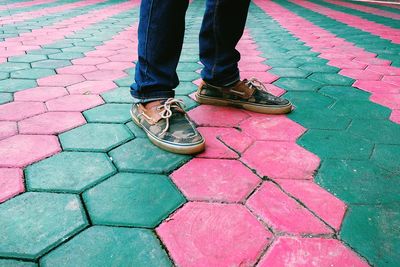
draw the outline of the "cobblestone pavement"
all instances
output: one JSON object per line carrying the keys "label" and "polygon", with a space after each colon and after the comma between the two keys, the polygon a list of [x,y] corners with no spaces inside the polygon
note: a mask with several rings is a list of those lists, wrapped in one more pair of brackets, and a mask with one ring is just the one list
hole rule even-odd
{"label": "cobblestone pavement", "polygon": [[206,152],[192,157],[172,154],[156,148],[131,121],[129,113],[131,102],[129,87],[133,80],[137,46],[138,0],[123,1],[107,0],[2,0],[0,11],[0,266],[156,266],[210,267],[239,266],[400,266],[400,7],[359,2],[321,0],[253,0],[244,36],[238,47],[242,54],[240,65],[242,77],[259,77],[271,92],[289,98],[297,108],[287,116],[268,116],[230,108],[198,105],[192,95],[199,81],[198,34],[204,8],[204,0],[192,0],[188,11],[185,43],[178,70],[181,82],[176,91],[207,141]]}

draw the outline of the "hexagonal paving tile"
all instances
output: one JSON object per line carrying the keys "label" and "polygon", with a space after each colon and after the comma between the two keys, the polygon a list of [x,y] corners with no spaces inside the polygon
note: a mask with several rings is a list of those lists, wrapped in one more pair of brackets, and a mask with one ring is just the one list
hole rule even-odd
{"label": "hexagonal paving tile", "polygon": [[172,183],[168,177],[160,175],[156,175],[133,173],[119,173],[84,193],[84,200],[87,205],[90,216],[93,222],[97,224],[101,224],[125,226],[150,227],[154,227],[157,225],[171,213],[185,202],[185,199]]}
{"label": "hexagonal paving tile", "polygon": [[19,70],[28,69],[30,69],[30,65],[27,63],[22,63],[8,62],[4,62],[6,63],[2,63],[1,71],[4,72],[11,72]]}
{"label": "hexagonal paving tile", "polygon": [[56,134],[61,133],[86,123],[85,119],[80,112],[48,112],[32,117],[28,118],[18,122],[19,132],[22,134]]}
{"label": "hexagonal paving tile", "polygon": [[16,121],[39,114],[44,113],[46,110],[44,104],[40,102],[12,102],[0,106],[0,120],[12,121]]}
{"label": "hexagonal paving tile", "polygon": [[11,136],[16,135],[18,132],[18,130],[16,122],[6,121],[0,121],[0,140],[4,139]]}
{"label": "hexagonal paving tile", "polygon": [[12,101],[13,99],[13,94],[8,92],[3,92],[5,93],[0,92],[0,104],[4,104]]}
{"label": "hexagonal paving tile", "polygon": [[289,118],[299,123],[303,126],[309,129],[320,129],[339,130],[343,130],[347,129],[351,122],[351,119],[347,116],[340,116],[335,112],[331,110],[327,109],[319,109],[318,112],[315,112],[316,108],[302,107],[297,108],[288,115]]}
{"label": "hexagonal paving tile", "polygon": [[106,102],[107,103],[133,103],[133,99],[130,93],[130,88],[128,87],[119,87],[117,88],[104,93],[101,95],[102,97]]}
{"label": "hexagonal paving tile", "polygon": [[82,267],[103,266],[150,266],[164,267],[173,266],[164,250],[163,250],[159,241],[151,231],[146,229],[137,229],[101,226],[93,226],[84,231],[69,241],[47,255],[40,260],[40,266],[54,266],[65,267],[73,265]]}
{"label": "hexagonal paving tile", "polygon": [[108,124],[90,123],[59,135],[60,141],[64,150],[92,151],[106,152],[119,145],[126,142],[134,136],[128,129],[125,125],[115,124]]}
{"label": "hexagonal paving tile", "polygon": [[286,233],[302,235],[307,234],[317,235],[322,234],[329,234],[334,232],[329,228],[309,211],[287,195],[271,182],[265,182],[247,201],[246,205],[264,221],[278,233]]}
{"label": "hexagonal paving tile", "polygon": [[100,94],[104,92],[108,91],[117,87],[112,81],[85,81],[80,83],[72,85],[67,87],[67,90],[72,94]]}
{"label": "hexagonal paving tile", "polygon": [[153,145],[148,139],[141,138],[137,138],[112,150],[109,153],[114,163],[120,171],[131,171],[155,173],[167,173],[175,169],[189,159],[189,157],[184,155],[174,154],[163,150]]}
{"label": "hexagonal paving tile", "polygon": [[288,91],[315,91],[322,86],[322,84],[318,82],[312,80],[301,78],[280,78],[273,84]]}
{"label": "hexagonal paving tile", "polygon": [[103,180],[116,172],[107,155],[103,153],[75,152],[61,152],[59,154],[27,167],[25,171],[27,188],[37,190],[47,190],[78,193],[82,191],[96,183]]}
{"label": "hexagonal paving tile", "polygon": [[15,92],[30,88],[38,86],[35,80],[21,79],[17,79],[11,78],[9,79],[1,80],[0,83],[0,92]]}
{"label": "hexagonal paving tile", "polygon": [[96,71],[95,71],[83,74],[83,75],[87,80],[94,81],[101,81],[108,80],[110,81],[125,77],[127,75],[125,72],[118,70],[98,70]]}
{"label": "hexagonal paving tile", "polygon": [[34,62],[31,64],[33,68],[42,68],[51,69],[55,69],[71,65],[71,62],[68,60],[63,60],[50,59],[46,60]]}
{"label": "hexagonal paving tile", "polygon": [[62,97],[50,100],[45,103],[49,111],[77,111],[81,112],[88,109],[98,106],[104,103],[101,97],[97,95],[67,95]]}
{"label": "hexagonal paving tile", "polygon": [[226,107],[215,106],[207,105],[202,105],[190,111],[189,114],[190,117],[197,125],[202,126],[230,127],[233,127],[237,125],[243,120],[249,117],[244,111],[232,108]]}
{"label": "hexagonal paving tile", "polygon": [[314,73],[307,78],[324,84],[329,85],[336,85],[349,86],[353,84],[355,80],[335,73]]}
{"label": "hexagonal paving tile", "polygon": [[105,104],[88,110],[83,113],[88,122],[112,123],[125,123],[132,120],[130,113],[131,104]]}
{"label": "hexagonal paving tile", "polygon": [[38,193],[30,192],[23,194],[0,205],[0,235],[2,238],[0,245],[0,256],[15,257],[27,259],[36,259],[66,239],[86,226],[87,222],[78,196],[68,194]]}
{"label": "hexagonal paving tile", "polygon": [[24,191],[24,188],[23,173],[21,169],[11,168],[0,168],[0,203]]}
{"label": "hexagonal paving tile", "polygon": [[293,91],[285,93],[284,97],[291,101],[295,106],[297,110],[297,108],[312,108],[320,110],[320,109],[324,109],[332,105],[335,101],[335,100],[329,97],[319,93],[322,89],[321,88],[318,92],[310,91]]}
{"label": "hexagonal paving tile", "polygon": [[98,69],[94,66],[88,65],[70,65],[72,66],[68,66],[60,68],[57,69],[57,73],[62,74],[82,74],[93,71],[97,70]]}
{"label": "hexagonal paving tile", "polygon": [[339,100],[332,106],[331,110],[339,116],[345,116],[354,118],[365,119],[385,119],[389,117],[391,112],[389,108],[374,104],[367,100],[363,101],[351,100],[350,101],[344,100],[345,101]]}
{"label": "hexagonal paving tile", "polygon": [[[191,202],[183,207],[168,220],[164,222],[157,228],[157,232],[166,246],[176,264],[180,266],[222,266],[253,266],[262,251],[267,245],[272,236],[270,232],[265,229],[261,223],[246,210],[243,206],[236,204],[226,204]],[[214,242],[209,242],[211,236]]]}
{"label": "hexagonal paving tile", "polygon": [[288,266],[293,265],[298,267],[321,266],[348,266],[367,267],[369,265],[350,249],[344,245],[338,240],[333,239],[315,238],[287,237],[278,237],[271,246],[260,262],[258,266],[262,267],[277,266]]}
{"label": "hexagonal paving tile", "polygon": [[8,62],[26,63],[31,63],[36,61],[45,60],[47,59],[47,56],[45,55],[24,55],[20,56],[16,56],[10,57],[8,58]]}
{"label": "hexagonal paving tile", "polygon": [[15,101],[34,101],[43,102],[52,99],[60,97],[68,94],[67,90],[63,87],[36,87],[34,88],[26,89],[22,91],[16,92],[14,95]]}
{"label": "hexagonal paving tile", "polygon": [[303,127],[289,119],[285,116],[264,115],[262,116],[254,116],[246,120],[239,125],[242,131],[252,137],[256,140],[266,140],[289,141],[294,141],[306,131]]}
{"label": "hexagonal paving tile", "polygon": [[183,166],[179,169],[172,173],[171,177],[175,183],[189,200],[205,200],[231,202],[237,202],[241,201],[259,184],[261,180],[241,163],[238,161],[232,160],[210,159],[205,159],[195,158]]}
{"label": "hexagonal paving tile", "polygon": [[18,71],[12,72],[11,75],[12,78],[29,79],[33,79],[33,80],[48,76],[54,75],[56,74],[54,70],[48,69],[43,69],[37,68],[35,69],[20,70]]}
{"label": "hexagonal paving tile", "polygon": [[400,173],[400,167],[399,160],[398,160],[400,156],[400,145],[391,145],[377,144],[373,154],[371,158],[380,166],[388,170],[390,170],[397,173]]}
{"label": "hexagonal paving tile", "polygon": [[195,156],[198,157],[209,158],[217,158],[234,159],[240,156],[234,151],[221,142],[220,138],[225,135],[238,133],[238,130],[231,128],[227,128],[223,127],[219,128],[215,127],[199,127],[198,130],[202,134],[206,141],[206,146],[205,151]]}
{"label": "hexagonal paving tile", "polygon": [[306,148],[307,150],[312,151],[322,158],[351,159],[368,159],[373,151],[373,144],[369,141],[355,136],[350,133],[342,131],[321,130],[311,129],[304,134],[299,140],[298,143]]}
{"label": "hexagonal paving tile", "polygon": [[58,74],[56,75],[50,76],[38,79],[37,82],[40,86],[61,86],[63,87],[72,85],[80,82],[85,81],[85,79],[82,75],[70,74]]}
{"label": "hexagonal paving tile", "polygon": [[303,148],[292,142],[270,141],[256,141],[246,150],[242,156],[242,161],[261,175],[273,179],[312,179],[314,173],[317,169],[320,161],[318,157]]}
{"label": "hexagonal paving tile", "polygon": [[32,262],[28,262],[16,260],[0,259],[0,266],[15,267],[37,267],[38,265],[36,263]]}
{"label": "hexagonal paving tile", "polygon": [[[40,160],[50,156],[60,151],[61,149],[56,136],[44,135],[16,135],[0,141],[0,167],[23,167],[32,163]],[[36,148],[40,147],[40,149]]]}

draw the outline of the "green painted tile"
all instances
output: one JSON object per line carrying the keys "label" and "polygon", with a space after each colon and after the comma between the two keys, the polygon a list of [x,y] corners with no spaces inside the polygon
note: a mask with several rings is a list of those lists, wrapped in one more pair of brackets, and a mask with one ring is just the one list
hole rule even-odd
{"label": "green painted tile", "polygon": [[134,135],[136,137],[147,137],[145,132],[138,126],[132,121],[130,122],[129,122],[125,124]]}
{"label": "green painted tile", "polygon": [[364,138],[370,140],[375,143],[388,144],[400,144],[400,127],[399,125],[388,120],[381,120],[365,119],[360,120],[353,120],[353,121],[348,130],[350,132],[353,134]]}
{"label": "green painted tile", "polygon": [[51,69],[55,69],[63,67],[72,65],[72,63],[68,60],[62,60],[48,59],[50,60],[45,60],[32,63],[32,67],[35,68],[42,68]]}
{"label": "green painted tile", "polygon": [[288,91],[315,91],[322,86],[322,84],[318,82],[307,79],[301,78],[279,78],[278,80],[274,82],[274,86],[275,85],[284,89]]}
{"label": "green painted tile", "polygon": [[400,206],[399,202],[394,202],[389,204],[372,206],[373,205],[355,206],[350,206],[341,228],[340,236],[346,243],[351,244],[356,251],[363,255],[368,255],[368,259],[374,266],[397,267],[400,260],[400,254],[396,252],[400,246],[400,218]]}
{"label": "green painted tile", "polygon": [[78,196],[69,194],[40,193],[36,192],[29,192],[18,196],[0,205],[0,234],[1,238],[0,247],[0,257],[14,257],[24,259],[36,259],[66,239],[82,229],[88,224]]}
{"label": "green painted tile", "polygon": [[328,62],[329,61],[315,56],[309,56],[305,55],[303,56],[296,56],[292,58],[291,57],[291,61],[299,64],[300,65],[312,63],[313,64],[324,64]]}
{"label": "green painted tile", "polygon": [[283,77],[290,77],[299,78],[303,78],[307,77],[310,73],[310,72],[302,70],[298,68],[274,68],[270,70],[270,72],[278,76]]}
{"label": "green painted tile", "polygon": [[399,161],[400,157],[400,145],[393,145],[377,144],[373,154],[371,158],[377,165],[382,167],[393,172],[400,173],[400,165]]}
{"label": "green painted tile", "polygon": [[339,72],[340,69],[336,67],[323,64],[308,63],[300,66],[299,67],[300,69],[311,72],[316,73],[335,73]]}
{"label": "green painted tile", "polygon": [[12,72],[11,75],[12,78],[29,79],[34,79],[32,80],[40,79],[38,78],[54,75],[57,73],[53,70],[49,69],[33,68],[34,69],[21,70]]}
{"label": "green painted tile", "polygon": [[73,152],[62,152],[51,157],[29,166],[25,170],[26,183],[28,190],[37,190],[54,191],[78,193],[115,173],[115,169],[106,153]]}
{"label": "green painted tile", "polygon": [[38,85],[37,84],[35,80],[19,79],[15,79],[9,78],[11,79],[1,80],[0,83],[0,92],[15,92],[30,88],[36,87]]}
{"label": "green painted tile", "polygon": [[294,57],[295,56],[311,56],[315,57],[319,55],[320,53],[315,52],[308,50],[304,47],[305,49],[296,49],[294,50],[290,49],[286,54]]}
{"label": "green painted tile", "polygon": [[104,93],[101,95],[103,99],[104,99],[106,103],[133,103],[133,99],[130,93],[130,88],[128,87],[119,87],[117,88],[112,90]]}
{"label": "green painted tile", "polygon": [[400,177],[377,166],[370,161],[348,160],[324,160],[315,178],[315,181],[322,186],[326,188],[336,196],[347,203],[354,204],[370,204],[389,203],[395,201],[400,201]]}
{"label": "green painted tile", "polygon": [[133,82],[134,82],[134,78],[129,76],[127,77],[121,78],[114,81],[119,87],[130,87]]}
{"label": "green painted tile", "polygon": [[47,48],[49,49],[44,48],[43,49],[39,49],[27,51],[27,54],[38,55],[47,55],[52,54],[59,53],[62,51],[59,49],[53,49]]}
{"label": "green painted tile", "polygon": [[131,120],[130,109],[132,104],[105,104],[86,111],[83,114],[88,122],[92,122],[113,123],[125,123]]}
{"label": "green painted tile", "polygon": [[78,58],[80,58],[84,57],[84,54],[79,52],[61,52],[63,53],[52,54],[48,56],[50,58],[48,59],[65,60],[70,60]]}
{"label": "green painted tile", "polygon": [[67,267],[74,266],[87,267],[118,266],[147,267],[151,266],[164,267],[172,267],[173,265],[170,261],[160,242],[151,230],[101,226],[92,226],[79,234],[71,240],[51,252],[40,260],[40,265],[44,267],[49,266]]}
{"label": "green painted tile", "polygon": [[[86,40],[84,41],[80,41],[73,43],[76,45],[74,46],[90,47],[100,46],[104,44],[103,43],[102,41],[94,41]],[[104,36],[103,38],[100,40],[104,40]],[[63,49],[65,49],[64,47]]]}
{"label": "green painted tile", "polygon": [[0,104],[8,103],[9,102],[13,101],[13,97],[12,93],[1,93],[0,91]]}
{"label": "green painted tile", "polygon": [[72,44],[68,42],[59,41],[59,42],[54,43],[46,45],[44,45],[41,47],[48,49],[46,48],[55,49],[60,49],[64,48],[73,47],[73,44]]}
{"label": "green painted tile", "polygon": [[175,90],[176,94],[179,95],[188,95],[196,91],[197,90],[197,86],[191,82],[180,82],[180,83],[176,89]]}
{"label": "green painted tile", "polygon": [[38,265],[36,263],[32,262],[28,262],[16,260],[14,260],[0,259],[0,266],[5,267],[37,267]]}
{"label": "green painted tile", "polygon": [[179,62],[178,67],[177,65],[177,70],[178,72],[183,71],[195,71],[202,68],[202,65],[201,65],[197,63],[183,62]]}
{"label": "green painted tile", "polygon": [[343,131],[323,130],[311,129],[304,134],[298,141],[299,144],[323,159],[329,158],[332,159],[368,159],[372,153],[373,147],[372,143]]}
{"label": "green painted tile", "polygon": [[319,93],[332,97],[336,99],[344,100],[348,100],[352,101],[357,100],[364,100],[368,101],[370,96],[370,93],[360,90],[358,90],[350,86],[324,86],[318,90]]}
{"label": "green painted tile", "polygon": [[77,46],[73,47],[65,48],[61,49],[63,53],[68,53],[73,52],[84,53],[94,50],[94,47],[89,46],[85,47],[81,46]]}
{"label": "green painted tile", "polygon": [[341,116],[346,116],[354,118],[363,119],[367,118],[376,119],[386,119],[390,117],[391,111],[389,108],[381,106],[366,100],[364,101],[360,101],[354,100],[356,101],[339,100],[332,106],[331,110]]}
{"label": "green painted tile", "polygon": [[6,79],[10,77],[10,74],[7,72],[0,72],[0,80],[2,80]]}
{"label": "green painted tile", "polygon": [[191,82],[200,78],[200,74],[197,73],[192,71],[182,71],[178,73],[179,80],[183,82]]}
{"label": "green painted tile", "polygon": [[142,227],[154,228],[171,213],[185,202],[185,199],[167,176],[151,174],[125,173],[119,173],[85,192],[83,196],[91,218],[95,224]]}
{"label": "green painted tile", "polygon": [[59,137],[63,150],[89,151],[96,152],[106,152],[119,145],[133,138],[132,134],[125,125],[115,124],[107,124],[89,123],[82,126],[76,128],[64,133],[60,134]]}
{"label": "green painted tile", "polygon": [[191,98],[187,96],[177,96],[177,98],[183,100],[184,104],[184,108],[187,112],[188,111],[198,106],[199,104]]}
{"label": "green painted tile", "polygon": [[184,155],[174,154],[163,150],[155,146],[147,139],[137,138],[109,152],[110,157],[111,156],[114,163],[120,171],[127,171],[155,173],[168,173],[181,165],[189,159],[189,157]]}
{"label": "green painted tile", "polygon": [[127,68],[129,69],[125,69],[124,72],[126,72],[131,78],[132,76],[132,81],[133,83],[133,79],[135,75],[135,68]]}
{"label": "green painted tile", "polygon": [[314,73],[308,77],[310,79],[321,83],[325,85],[334,85],[345,86],[349,86],[353,84],[355,80],[335,73]]}
{"label": "green painted tile", "polygon": [[288,116],[289,118],[299,123],[303,126],[309,129],[314,129],[337,130],[343,130],[347,128],[351,123],[351,119],[347,117],[339,116],[332,111],[325,109],[316,110],[315,108],[307,107],[301,107],[301,106],[292,111]]}
{"label": "green painted tile", "polygon": [[47,56],[45,55],[37,55],[29,54],[31,55],[26,54],[26,55],[19,56],[15,56],[8,58],[8,62],[21,63],[30,63],[38,61],[45,60],[47,59]]}
{"label": "green painted tile", "polygon": [[298,63],[287,59],[277,58],[270,58],[272,59],[267,59],[265,62],[265,64],[274,68],[278,67],[283,68],[295,68],[301,65],[301,64]]}
{"label": "green painted tile", "polygon": [[297,109],[300,108],[313,108],[318,110],[326,108],[332,105],[335,101],[335,100],[329,97],[323,95],[317,92],[311,91],[291,91],[284,94],[284,97],[291,101],[295,106]]}
{"label": "green painted tile", "polygon": [[10,72],[18,70],[29,69],[30,67],[31,66],[27,63],[23,63],[9,62],[4,62],[6,63],[1,63],[1,72]]}
{"label": "green painted tile", "polygon": [[179,61],[182,62],[188,62],[197,63],[199,60],[199,56],[196,54],[182,54],[180,57]]}

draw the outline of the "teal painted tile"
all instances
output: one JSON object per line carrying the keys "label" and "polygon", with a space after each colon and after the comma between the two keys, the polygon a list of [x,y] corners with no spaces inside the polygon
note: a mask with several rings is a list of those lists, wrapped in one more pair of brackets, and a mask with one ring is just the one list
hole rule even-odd
{"label": "teal painted tile", "polygon": [[284,89],[288,91],[315,91],[322,86],[322,84],[318,82],[310,80],[311,79],[297,78],[279,78],[278,80],[274,82],[274,86],[275,85]]}
{"label": "teal painted tile", "polygon": [[13,96],[12,93],[1,93],[0,91],[0,104],[2,104],[10,102],[13,100]]}
{"label": "teal painted tile", "polygon": [[375,148],[374,152],[371,158],[377,165],[388,170],[393,172],[400,173],[400,166],[399,162],[400,154],[400,145],[395,145],[377,144]]}
{"label": "teal painted tile", "polygon": [[325,85],[332,85],[347,86],[351,86],[354,82],[356,80],[334,73],[315,73],[307,77],[310,79],[321,83]]}
{"label": "teal painted tile", "polygon": [[119,87],[117,88],[102,94],[102,98],[104,99],[106,103],[133,103],[133,98],[130,93],[130,88],[128,87]]}
{"label": "teal painted tile", "polygon": [[86,118],[88,122],[112,123],[125,123],[131,120],[130,109],[132,104],[105,104],[83,112],[84,117]]}
{"label": "teal painted tile", "polygon": [[48,76],[54,75],[57,73],[53,70],[49,69],[33,68],[34,69],[21,70],[12,72],[11,75],[12,78],[27,79],[31,79],[35,80],[40,78]]}
{"label": "teal painted tile", "polygon": [[8,58],[8,62],[21,63],[30,63],[38,61],[45,60],[47,59],[47,56],[45,55],[35,55],[31,54],[29,55],[15,56]]}
{"label": "teal painted tile", "polygon": [[15,92],[30,88],[36,87],[37,85],[36,81],[34,80],[21,79],[17,79],[9,78],[11,79],[1,80],[0,83],[0,92]]}
{"label": "teal painted tile", "polygon": [[72,65],[72,63],[68,60],[62,60],[48,59],[50,60],[45,60],[32,63],[32,67],[35,68],[42,68],[51,69],[55,69],[63,67]]}

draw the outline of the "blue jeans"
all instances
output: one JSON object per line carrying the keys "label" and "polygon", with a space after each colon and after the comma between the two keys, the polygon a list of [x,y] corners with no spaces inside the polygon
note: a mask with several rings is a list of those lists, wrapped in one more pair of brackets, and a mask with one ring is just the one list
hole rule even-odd
{"label": "blue jeans", "polygon": [[[131,87],[131,93],[137,102],[146,102],[150,100],[174,97],[174,88],[178,87],[179,81],[176,70],[183,44],[185,25],[185,14],[188,7],[188,0],[142,0],[140,10],[140,19],[138,33],[138,61],[136,66],[135,81]],[[235,48],[243,33],[249,7],[250,0],[206,0],[206,8],[199,37],[200,59],[204,67],[201,73],[202,80],[217,86],[222,86],[239,80],[238,62],[240,58],[240,54]]]}

